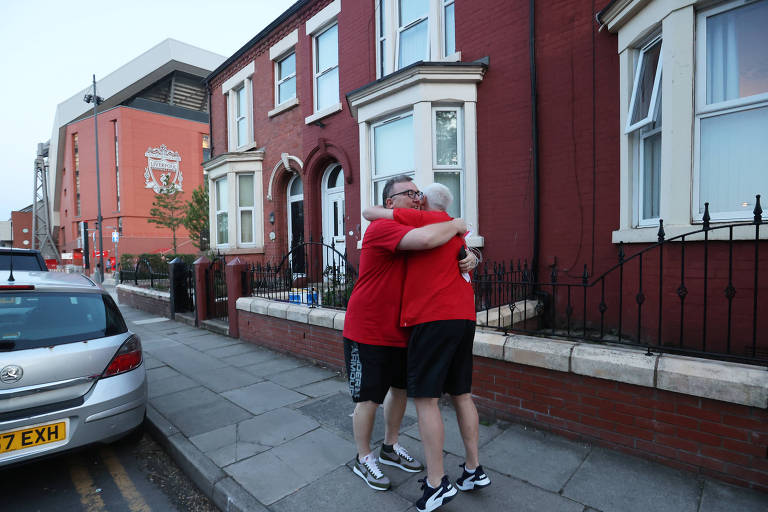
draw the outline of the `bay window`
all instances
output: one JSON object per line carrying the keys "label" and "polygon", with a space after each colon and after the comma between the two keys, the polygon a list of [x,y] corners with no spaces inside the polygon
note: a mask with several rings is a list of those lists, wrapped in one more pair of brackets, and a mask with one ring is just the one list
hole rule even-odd
{"label": "bay window", "polygon": [[228,203],[227,178],[225,177],[216,180],[214,183],[215,187],[215,210],[216,232],[216,245],[228,245]]}
{"label": "bay window", "polygon": [[254,244],[254,174],[237,174],[238,184],[238,202],[239,242],[242,244]]}
{"label": "bay window", "polygon": [[453,217],[463,217],[463,174],[462,170],[463,150],[463,127],[462,110],[458,107],[441,107],[432,108],[433,164],[433,174],[435,182],[443,184],[451,190],[454,199],[447,212]]}
{"label": "bay window", "polygon": [[414,143],[413,114],[409,112],[374,124],[372,128],[373,166],[373,191],[372,204],[383,205],[385,200],[382,196],[384,185],[390,177],[402,174],[413,177],[415,172],[414,153]]}
{"label": "bay window", "polygon": [[713,220],[741,220],[751,218],[755,203],[755,194],[768,194],[768,94],[768,34],[768,0],[753,2],[728,3],[700,13],[697,19],[697,48],[699,49],[696,86],[696,119],[698,187],[693,188],[696,195],[694,217],[700,219],[704,211],[704,203],[709,201],[709,210]]}

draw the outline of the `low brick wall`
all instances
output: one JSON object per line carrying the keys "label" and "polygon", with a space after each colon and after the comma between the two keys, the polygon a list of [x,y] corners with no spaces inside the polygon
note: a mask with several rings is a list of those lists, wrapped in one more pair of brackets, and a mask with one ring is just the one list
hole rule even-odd
{"label": "low brick wall", "polygon": [[474,357],[473,394],[479,410],[485,415],[530,424],[570,438],[584,439],[597,444],[679,468],[700,473],[732,483],[768,492],[768,411],[764,409],[608,380],[480,357]]}
{"label": "low brick wall", "polygon": [[136,309],[170,318],[170,293],[121,284],[116,287],[119,301],[121,304],[125,304]]}
{"label": "low brick wall", "polygon": [[[601,345],[516,335],[505,336],[497,332],[478,330],[474,342],[473,396],[483,416],[524,423],[571,438],[579,439],[742,486],[768,492],[768,368],[665,354],[651,354],[622,346]],[[345,313],[254,298],[239,298],[237,308],[241,338],[283,352],[305,358],[339,369],[343,367],[342,329]]]}
{"label": "low brick wall", "polygon": [[253,313],[246,313],[241,311],[238,316],[239,332],[241,339],[284,353],[303,358],[338,371],[343,371],[344,363],[342,332],[331,328]]}

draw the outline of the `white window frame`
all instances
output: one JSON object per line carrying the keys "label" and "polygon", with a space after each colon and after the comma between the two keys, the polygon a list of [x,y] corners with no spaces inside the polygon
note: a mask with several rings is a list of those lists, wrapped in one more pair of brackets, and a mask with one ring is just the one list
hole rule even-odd
{"label": "white window frame", "polygon": [[280,100],[279,85],[291,79],[297,80],[298,60],[297,60],[293,75],[280,80],[279,76],[280,68],[280,63],[292,54],[296,55],[296,46],[298,42],[298,29],[295,29],[278,42],[271,46],[269,52],[270,60],[273,61],[274,85],[274,102],[275,108],[268,112],[268,117],[272,117],[298,104],[298,88],[296,88],[294,96],[282,102]]}
{"label": "white window frame", "polygon": [[[691,206],[691,216],[695,222],[702,222],[703,212],[699,211],[699,204],[702,199],[700,194],[701,180],[701,123],[702,119],[721,115],[725,115],[757,108],[768,108],[768,92],[740,98],[707,104],[707,54],[706,50],[707,42],[706,36],[707,18],[748,5],[756,2],[747,0],[739,0],[724,3],[715,7],[698,12],[696,16],[696,39],[695,43],[696,53],[694,132],[693,196]],[[710,212],[711,221],[717,221],[728,222],[750,220],[754,217],[752,211],[743,211]],[[764,218],[768,217],[768,208],[764,208]]]}
{"label": "white window frame", "polygon": [[[444,59],[446,59],[450,57],[456,53],[455,48],[455,0],[442,0],[441,13],[442,17],[441,24],[442,32],[441,39],[442,43],[441,54]],[[454,7],[454,25],[453,29],[454,33],[454,51],[449,54],[447,50],[446,39],[447,31],[446,26],[447,22],[446,9],[453,4]]]}
{"label": "white window frame", "polygon": [[[424,51],[426,58],[425,60],[430,60],[432,53],[431,54],[430,33],[430,20],[432,17],[430,11],[432,6],[429,5],[426,15],[411,21],[411,22],[404,26],[399,25],[399,20],[400,0],[394,0],[393,3],[395,6],[395,16],[392,21],[395,25],[395,63],[397,70],[407,66],[402,66],[399,60],[399,53],[401,42],[401,37],[403,33],[421,23],[426,21],[427,27],[427,34]],[[434,3],[430,1],[429,4]]]}
{"label": "white window frame", "polygon": [[[465,203],[464,140],[464,124],[463,107],[454,105],[433,105],[431,115],[432,156],[433,178],[434,182],[434,172],[449,171],[458,171],[460,179],[460,186],[461,196],[458,198],[454,198],[454,201],[459,200],[460,204],[460,212],[459,217],[464,217]],[[437,164],[437,111],[451,111],[456,112],[457,126],[457,164],[453,165]]]}
{"label": "white window frame", "polygon": [[[663,47],[661,35],[658,35],[640,49],[637,62],[632,94],[630,100],[625,133],[630,133],[651,123],[656,119],[657,109],[658,103],[657,98],[659,91],[661,82],[663,55]],[[634,116],[635,100],[638,92],[640,81],[643,71],[644,57],[648,50],[658,44],[660,45],[659,54],[659,58],[655,72],[653,88],[647,115],[632,125],[631,121]]]}
{"label": "white window frame", "polygon": [[[256,192],[255,181],[256,177],[254,173],[236,173],[236,182],[237,192],[236,190],[237,205],[236,209],[237,213],[237,228],[238,246],[251,246],[256,244],[256,232],[255,227],[256,217],[255,213],[256,197]],[[253,205],[244,207],[240,205],[240,196],[241,178],[245,176],[250,176],[253,181]],[[242,229],[241,222],[242,217],[241,213],[244,211],[251,211],[251,242],[244,242],[242,239]]]}
{"label": "white window frame", "polygon": [[[218,247],[229,247],[229,212],[228,208],[229,200],[229,189],[228,176],[224,175],[214,181],[214,225],[215,245]],[[227,241],[223,242],[219,241],[219,215],[223,213],[227,214]],[[227,205],[228,206],[221,210],[221,205],[219,199],[219,186],[222,182],[227,184],[226,197]]]}
{"label": "white window frame", "polygon": [[[318,63],[317,42],[318,38],[336,26],[337,32],[337,49],[338,47],[338,23],[334,22],[324,27],[324,28],[313,35],[312,40],[313,72],[313,111],[316,113],[325,111],[329,109],[335,108],[335,103],[322,109],[318,109],[318,81],[320,77],[334,70],[339,70],[339,59],[337,53],[337,60],[336,65],[320,70],[318,67]],[[337,83],[337,100],[339,97],[339,83]]]}
{"label": "white window frame", "polygon": [[[376,197],[376,184],[380,182],[385,182],[389,179],[395,176],[404,175],[415,178],[416,170],[415,154],[416,150],[414,146],[414,168],[409,170],[396,171],[387,174],[377,175],[375,166],[376,158],[375,133],[376,128],[382,126],[410,117],[414,118],[414,113],[411,109],[376,121],[370,124],[370,146],[371,150],[370,163],[371,174],[370,185],[371,193],[370,200],[372,205],[378,204],[378,197]],[[416,131],[416,127],[414,122],[414,138]]]}
{"label": "white window frame", "polygon": [[281,79],[280,76],[280,64],[289,58],[289,57],[294,56],[294,63],[296,58],[296,53],[295,50],[286,54],[279,59],[275,61],[275,107],[281,106],[297,98],[297,90],[294,91],[294,95],[281,101],[280,94],[280,85],[287,82],[292,79],[296,81],[296,64],[294,64],[294,72],[291,74]]}
{"label": "white window frame", "polygon": [[[341,11],[341,0],[334,0],[305,22],[305,31],[307,35],[312,38],[312,68],[313,74],[312,78],[313,90],[313,113],[309,116],[305,117],[305,124],[310,124],[344,109],[341,102],[340,83],[341,77],[339,72],[339,84],[337,84],[337,91],[339,95],[339,101],[324,109],[319,111],[317,109],[317,89],[316,85],[317,81],[316,64],[316,38],[334,25],[338,25],[337,20],[338,15]],[[337,69],[339,69],[340,62],[340,58],[337,57]]]}
{"label": "white window frame", "polygon": [[[228,151],[232,152],[239,151],[244,151],[255,147],[253,124],[253,96],[252,79],[255,69],[255,63],[251,62],[236,73],[222,84],[222,94],[227,95]],[[245,99],[245,109],[244,116],[246,120],[246,135],[244,144],[239,144],[238,137],[237,118],[237,113],[238,101],[237,94],[239,90],[243,90]]]}
{"label": "white window frame", "polygon": [[[375,10],[376,20],[376,77],[380,78],[400,69],[399,62],[399,49],[400,33],[426,18],[421,18],[404,27],[399,27],[399,0],[377,0]],[[450,54],[446,54],[445,38],[446,28],[445,7],[454,4],[454,0],[429,0],[426,58],[427,61],[461,61],[461,52],[457,50]],[[385,42],[385,55],[382,55],[381,42]],[[384,14],[383,33],[381,18]]]}

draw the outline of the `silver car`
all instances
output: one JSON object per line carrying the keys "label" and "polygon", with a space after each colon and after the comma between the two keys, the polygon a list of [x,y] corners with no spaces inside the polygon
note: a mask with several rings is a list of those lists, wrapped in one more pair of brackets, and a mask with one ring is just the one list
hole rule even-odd
{"label": "silver car", "polygon": [[147,401],[147,380],[140,339],[128,330],[120,311],[107,292],[83,275],[46,272],[13,272],[0,270],[0,467],[96,442],[111,442],[138,428],[144,420]]}

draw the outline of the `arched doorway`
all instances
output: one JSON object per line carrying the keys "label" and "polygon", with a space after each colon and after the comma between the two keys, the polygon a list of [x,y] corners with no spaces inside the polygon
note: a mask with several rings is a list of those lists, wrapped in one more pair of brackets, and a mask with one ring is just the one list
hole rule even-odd
{"label": "arched doorway", "polygon": [[[343,254],[345,250],[345,221],[344,175],[342,166],[337,163],[329,165],[323,175],[322,186],[322,226],[324,243],[332,247]],[[332,263],[324,261],[324,268]],[[327,260],[330,255],[326,254],[324,260]]]}
{"label": "arched doorway", "polygon": [[[304,242],[304,197],[302,180],[298,174],[294,174],[288,184],[287,191],[287,199],[288,241],[290,250]],[[306,274],[306,263],[304,255],[304,251],[298,251],[291,257],[291,268],[294,276]]]}

